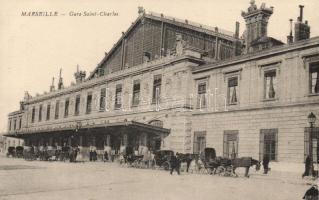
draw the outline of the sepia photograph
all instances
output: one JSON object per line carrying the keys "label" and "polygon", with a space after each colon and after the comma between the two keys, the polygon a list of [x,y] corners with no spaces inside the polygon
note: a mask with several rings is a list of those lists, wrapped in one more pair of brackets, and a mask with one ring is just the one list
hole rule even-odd
{"label": "sepia photograph", "polygon": [[80,0],[76,1],[54,0],[0,0],[0,200],[201,200],[318,200],[319,134],[319,0],[165,0]]}

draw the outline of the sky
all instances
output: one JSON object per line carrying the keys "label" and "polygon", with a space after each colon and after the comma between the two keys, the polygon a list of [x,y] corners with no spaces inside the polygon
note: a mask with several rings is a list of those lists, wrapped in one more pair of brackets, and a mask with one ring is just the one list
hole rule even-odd
{"label": "sky", "polygon": [[[138,6],[143,6],[146,11],[151,11],[178,18],[196,22],[206,25],[217,27],[234,32],[236,20],[240,22],[240,34],[244,32],[245,24],[241,16],[241,11],[245,11],[249,6],[249,0],[160,0],[92,0],[88,1],[80,0],[75,1],[61,0],[50,1],[40,0],[12,0],[8,1],[0,0],[0,132],[4,133],[7,129],[7,114],[19,109],[19,103],[23,98],[25,90],[33,96],[37,93],[42,94],[48,90],[54,76],[56,81],[61,67],[65,86],[69,86],[74,80],[74,74],[77,65],[88,74],[94,69],[121,36],[122,32],[127,30],[131,24],[138,16]],[[268,26],[268,35],[284,42],[289,31],[289,19],[292,18],[295,22],[299,14],[299,4],[305,5],[304,12],[304,18],[311,25],[311,37],[319,36],[319,0],[256,0],[257,7],[264,1],[267,7],[274,6],[274,13],[270,18]],[[37,11],[58,12],[60,16],[54,17],[31,17],[21,16],[21,12]],[[85,12],[116,12],[119,16],[70,16],[71,13]]]}

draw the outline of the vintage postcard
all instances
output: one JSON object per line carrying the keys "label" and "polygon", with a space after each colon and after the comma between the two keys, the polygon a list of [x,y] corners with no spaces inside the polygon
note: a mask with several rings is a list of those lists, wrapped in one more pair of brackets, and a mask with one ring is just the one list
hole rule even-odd
{"label": "vintage postcard", "polygon": [[119,200],[231,200],[238,199],[253,200],[258,199],[267,200],[318,199],[319,121],[319,0],[197,0],[130,0],[117,1],[113,0],[43,1],[38,0],[12,1],[0,0],[0,200],[98,200],[102,199]]}

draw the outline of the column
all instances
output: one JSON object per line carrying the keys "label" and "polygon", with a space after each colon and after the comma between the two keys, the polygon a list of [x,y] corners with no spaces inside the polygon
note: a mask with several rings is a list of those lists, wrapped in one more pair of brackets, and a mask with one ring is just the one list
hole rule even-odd
{"label": "column", "polygon": [[69,136],[67,141],[69,142],[67,142],[68,146],[71,146],[72,142],[72,138],[70,137]]}
{"label": "column", "polygon": [[83,136],[79,136],[79,146],[81,146],[82,148],[83,144]]}
{"label": "column", "polygon": [[111,146],[111,135],[108,134],[107,136],[106,134],[106,138],[105,142],[106,146]]}
{"label": "column", "polygon": [[49,139],[49,146],[53,146],[53,138],[51,136]]}

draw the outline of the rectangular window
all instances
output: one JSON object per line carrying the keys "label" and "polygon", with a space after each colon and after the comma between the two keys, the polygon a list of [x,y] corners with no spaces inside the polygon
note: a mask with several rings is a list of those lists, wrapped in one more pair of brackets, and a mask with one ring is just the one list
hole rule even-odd
{"label": "rectangular window", "polygon": [[31,116],[32,114],[31,119],[31,123],[34,123],[35,119],[35,107],[33,107],[32,110]]}
{"label": "rectangular window", "polygon": [[58,119],[59,117],[59,111],[60,101],[58,100],[56,101],[55,110],[55,119]]}
{"label": "rectangular window", "polygon": [[224,136],[223,149],[223,153],[224,157],[230,158],[234,158],[238,157],[238,130],[228,130],[224,131]]}
{"label": "rectangular window", "polygon": [[69,111],[69,99],[66,99],[65,103],[64,116],[64,117],[68,117]]}
{"label": "rectangular window", "polygon": [[39,107],[39,112],[38,121],[41,122],[42,120],[42,110],[43,106],[42,103]]}
{"label": "rectangular window", "polygon": [[317,65],[310,66],[310,92],[311,94],[315,94],[319,93],[319,63],[315,64]]}
{"label": "rectangular window", "polygon": [[86,114],[90,114],[92,110],[92,93],[88,93],[87,98],[86,110]]}
{"label": "rectangular window", "polygon": [[263,156],[268,156],[269,160],[272,161],[277,161],[277,152],[278,146],[277,148],[278,140],[278,129],[261,129],[260,132],[260,160],[261,160],[265,157]]}
{"label": "rectangular window", "polygon": [[117,85],[116,86],[115,101],[115,109],[117,109],[121,108],[122,104],[122,86],[123,85],[119,84]]}
{"label": "rectangular window", "polygon": [[79,115],[80,111],[80,97],[81,99],[80,95],[78,95],[76,96],[75,107],[75,113],[74,113],[76,116]]}
{"label": "rectangular window", "polygon": [[198,93],[197,98],[197,108],[205,108],[207,105],[206,97],[207,95],[206,96],[207,90],[207,86],[206,82],[200,82],[199,84],[198,82],[197,95]]}
{"label": "rectangular window", "polygon": [[50,120],[50,118],[51,106],[49,103],[47,106],[46,119],[46,120]]}
{"label": "rectangular window", "polygon": [[312,133],[312,152],[313,158],[312,158],[314,163],[319,163],[319,127],[315,127],[311,129],[308,126],[306,129],[305,127],[304,144],[304,160],[309,154],[309,149],[310,133]]}
{"label": "rectangular window", "polygon": [[194,132],[194,133],[193,150],[194,154],[200,154],[205,151],[204,150],[206,147],[206,131],[196,131],[198,132]]}
{"label": "rectangular window", "polygon": [[160,103],[161,88],[162,76],[163,75],[155,75],[154,78],[153,84],[153,88],[152,103],[158,103],[156,104]]}
{"label": "rectangular window", "polygon": [[106,107],[106,88],[102,88],[100,92],[100,111],[105,111]]}
{"label": "rectangular window", "polygon": [[274,99],[276,97],[277,87],[276,70],[273,70],[265,72],[264,76],[265,82],[264,98],[267,99]]}
{"label": "rectangular window", "polygon": [[139,104],[140,94],[140,82],[139,80],[135,80],[133,84],[133,93],[132,102],[132,106],[137,106]]}
{"label": "rectangular window", "polygon": [[229,105],[237,104],[238,100],[238,77],[233,77],[228,79],[228,83],[227,100],[229,101],[227,101]]}
{"label": "rectangular window", "polygon": [[17,121],[18,120],[14,119],[14,128],[12,129],[16,130]]}
{"label": "rectangular window", "polygon": [[11,118],[10,120],[9,118],[9,128],[8,126],[10,132],[11,129],[12,123],[12,122]]}
{"label": "rectangular window", "polygon": [[22,118],[20,116],[19,121],[19,129],[23,128],[22,127]]}

